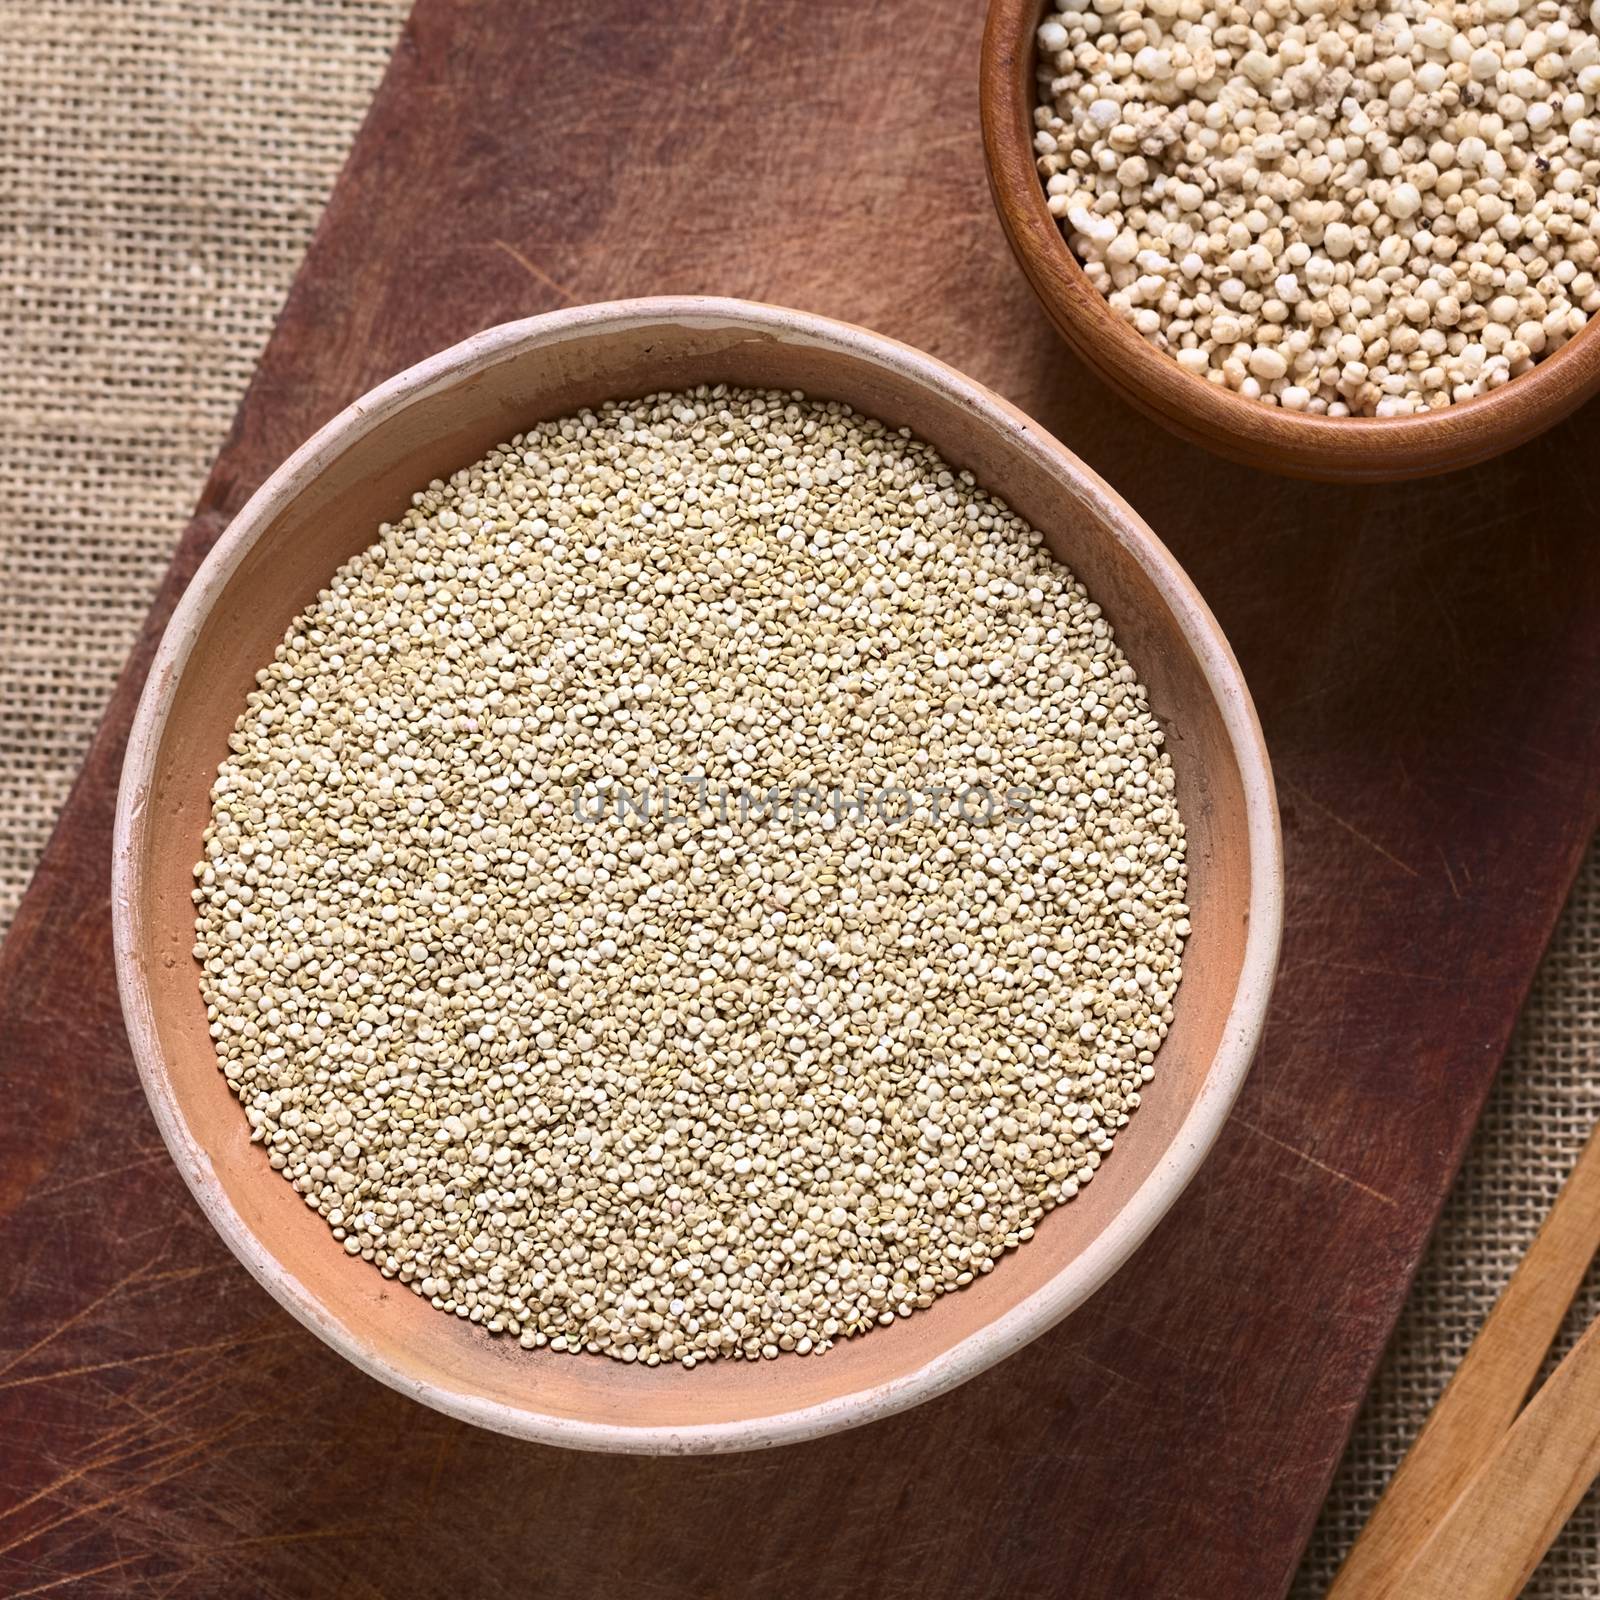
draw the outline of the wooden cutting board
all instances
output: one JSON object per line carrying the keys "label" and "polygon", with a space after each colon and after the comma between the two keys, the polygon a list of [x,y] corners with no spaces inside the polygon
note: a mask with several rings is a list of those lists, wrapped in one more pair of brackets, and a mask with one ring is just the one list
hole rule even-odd
{"label": "wooden cutting board", "polygon": [[[1178,444],[1114,401],[1058,345],[1009,259],[985,189],[975,110],[979,9],[969,1],[658,4],[421,0],[0,961],[0,1590],[140,1594],[934,1597],[1268,1597],[1284,1591],[1591,829],[1600,797],[1600,567],[1596,409],[1496,466],[1407,489],[1331,489],[1270,480]],[[122,740],[155,636],[199,559],[256,483],[319,423],[377,379],[485,325],[582,300],[697,290],[772,300],[857,321],[930,350],[1016,401],[1108,477],[1169,542],[1219,614],[1255,691],[1280,782],[1290,876],[1282,973],[1262,1055],[1230,1125],[1199,1180],[1141,1254],[1085,1311],[954,1395],[864,1431],[774,1453],[688,1462],[585,1457],[514,1444],[429,1413],[354,1372],[257,1290],[203,1223],[160,1145],[127,1054],[111,974],[106,862]]]}

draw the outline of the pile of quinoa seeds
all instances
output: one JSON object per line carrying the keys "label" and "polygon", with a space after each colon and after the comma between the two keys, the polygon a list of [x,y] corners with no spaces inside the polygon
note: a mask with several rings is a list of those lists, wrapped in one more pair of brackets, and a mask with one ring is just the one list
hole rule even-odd
{"label": "pile of quinoa seeds", "polygon": [[448,1312],[535,1346],[655,1363],[810,1352],[912,1312],[985,1272],[1091,1180],[1139,1103],[1170,1019],[1186,922],[1184,840],[1160,729],[1100,610],[1017,517],[909,434],[802,395],[704,389],[602,407],[533,429],[416,496],[289,629],[231,735],[196,876],[197,960],[220,1063],[273,1167],[325,1218],[345,1249]]}
{"label": "pile of quinoa seeds", "polygon": [[1268,404],[1321,414],[1395,416],[1443,407],[1500,386],[1567,342],[1600,307],[1596,203],[1600,169],[1600,0],[1258,0],[1064,0],[1039,28],[1040,99],[1034,144],[1050,207],[1094,284],[1141,335],[1192,373]]}

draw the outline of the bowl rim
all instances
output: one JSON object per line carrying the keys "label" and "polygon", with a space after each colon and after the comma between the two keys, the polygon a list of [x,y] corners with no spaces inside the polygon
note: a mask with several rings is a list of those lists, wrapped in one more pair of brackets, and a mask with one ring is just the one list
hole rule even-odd
{"label": "bowl rim", "polygon": [[[572,308],[493,326],[406,369],[343,408],[263,482],[225,529],[182,594],[161,639],[133,719],[116,806],[111,882],[115,966],[124,1017],[137,1068],[162,1137],[193,1195],[223,1240],[262,1286],[303,1325],[369,1375],[439,1411],[491,1430],[552,1445],[615,1452],[671,1454],[744,1450],[811,1438],[889,1415],[952,1388],[1016,1350],[1088,1299],[1132,1254],[1187,1185],[1221,1129],[1260,1042],[1282,926],[1282,858],[1277,805],[1265,744],[1242,674],[1213,616],[1173,557],[1124,500],[1059,442],[998,396],[929,355],[848,323],[748,301],[674,296],[622,300]],[[1252,879],[1243,960],[1223,1033],[1194,1105],[1154,1170],[1089,1247],[1030,1297],[912,1372],[801,1408],[755,1419],[689,1425],[628,1427],[544,1413],[417,1378],[363,1347],[358,1334],[326,1310],[286,1264],[263,1246],[235,1209],[182,1110],[156,1034],[151,993],[137,957],[146,804],[169,711],[194,643],[217,595],[279,510],[343,450],[425,392],[452,385],[513,353],[590,329],[613,331],[664,322],[746,332],[828,347],[933,387],[1040,459],[1067,465],[1110,535],[1123,541],[1168,604],[1217,703],[1244,790]]]}
{"label": "bowl rim", "polygon": [[1552,426],[1600,389],[1600,313],[1559,350],[1500,387],[1437,411],[1394,418],[1360,417],[1334,418],[1264,405],[1185,370],[1138,334],[1091,284],[1047,206],[1033,151],[1035,30],[1050,0],[989,0],[979,65],[980,118],[990,191],[1011,249],[1051,322],[1081,358],[1138,408],[1181,436],[1240,463],[1285,474],[1329,481],[1387,481],[1440,474],[1474,465],[1521,444]]}

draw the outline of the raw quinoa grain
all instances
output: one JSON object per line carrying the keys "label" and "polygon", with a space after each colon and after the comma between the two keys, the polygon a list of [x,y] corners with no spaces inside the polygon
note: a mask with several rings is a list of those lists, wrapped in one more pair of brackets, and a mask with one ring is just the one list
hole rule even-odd
{"label": "raw quinoa grain", "polygon": [[220,1064],[272,1166],[326,1219],[344,1248],[452,1314],[534,1345],[650,1363],[817,1352],[972,1281],[1092,1178],[1153,1077],[1188,934],[1184,839],[1160,728],[1102,613],[1025,523],[922,443],[835,403],[717,388],[611,405],[532,429],[416,497],[295,621],[249,697],[217,779],[195,894],[200,977]]}

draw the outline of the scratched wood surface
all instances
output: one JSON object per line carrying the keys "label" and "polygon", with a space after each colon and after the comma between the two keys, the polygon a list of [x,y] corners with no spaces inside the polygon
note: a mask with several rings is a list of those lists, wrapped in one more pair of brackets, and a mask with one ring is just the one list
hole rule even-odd
{"label": "scratched wood surface", "polygon": [[[1057,345],[1009,260],[985,190],[973,87],[980,18],[971,0],[667,4],[421,0],[0,962],[0,1591],[133,1595],[663,1595],[1206,1597],[1268,1600],[1284,1590],[1596,815],[1600,606],[1593,409],[1500,465],[1410,489],[1336,490],[1268,480],[1168,440],[1111,398]],[[1019,402],[1119,486],[1174,548],[1219,613],[1255,689],[1281,786],[1290,880],[1282,973],[1260,1062],[1214,1157],[1152,1242],[1092,1305],[1002,1367],[924,1409],[856,1433],[761,1456],[665,1462],[584,1457],[511,1443],[429,1413],[357,1374],[280,1312],[212,1237],[161,1149],[128,1056],[111,980],[107,850],[122,736],[160,623],[205,550],[254,485],[315,426],[376,379],[484,325],[572,302],[656,291],[734,293],[844,316],[925,347]]]}

